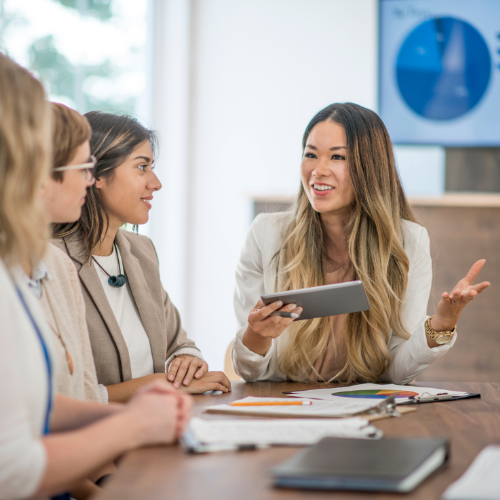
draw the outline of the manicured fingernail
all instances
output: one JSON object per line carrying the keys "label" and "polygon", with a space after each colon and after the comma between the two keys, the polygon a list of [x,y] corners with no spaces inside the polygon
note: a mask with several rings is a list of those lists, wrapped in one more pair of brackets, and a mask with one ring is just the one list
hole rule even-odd
{"label": "manicured fingernail", "polygon": [[189,385],[190,381],[187,377],[184,381],[184,385],[186,386]]}
{"label": "manicured fingernail", "polygon": [[282,301],[278,301],[274,304],[278,307],[281,307],[283,305]]}
{"label": "manicured fingernail", "polygon": [[175,388],[179,388],[180,387],[180,383],[181,382],[177,381],[173,384]]}
{"label": "manicured fingernail", "polygon": [[302,313],[303,309],[304,308],[300,307],[296,310],[296,314],[300,314],[299,315]]}
{"label": "manicured fingernail", "polygon": [[170,381],[174,380],[174,376],[173,375],[169,375],[168,378]]}
{"label": "manicured fingernail", "polygon": [[300,314],[292,313],[291,312],[291,317],[294,319],[298,319],[300,316]]}
{"label": "manicured fingernail", "polygon": [[290,311],[294,310],[297,306],[296,304],[291,304],[288,306]]}

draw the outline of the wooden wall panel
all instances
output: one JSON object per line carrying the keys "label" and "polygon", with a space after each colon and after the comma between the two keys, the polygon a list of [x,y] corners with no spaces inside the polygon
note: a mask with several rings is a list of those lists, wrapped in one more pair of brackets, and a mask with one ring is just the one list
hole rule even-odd
{"label": "wooden wall panel", "polygon": [[483,148],[446,148],[445,173],[445,191],[452,192],[491,192],[500,193],[500,148]]}
{"label": "wooden wall panel", "polygon": [[500,207],[413,206],[417,218],[428,230],[431,240],[431,253],[433,258],[434,276],[428,312],[432,315],[443,291],[449,291],[465,275],[472,264],[480,258],[485,258],[487,262],[479,276],[480,280],[490,281],[493,285],[466,307],[459,322],[457,342],[450,352],[431,366],[419,377],[419,381],[500,381]]}

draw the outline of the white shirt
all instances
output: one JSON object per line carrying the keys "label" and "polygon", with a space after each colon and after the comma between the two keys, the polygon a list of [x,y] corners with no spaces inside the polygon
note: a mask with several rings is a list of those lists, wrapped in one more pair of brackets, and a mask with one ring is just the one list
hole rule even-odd
{"label": "white shirt", "polygon": [[53,279],[48,271],[46,266],[44,262],[40,261],[37,266],[33,271],[31,277],[26,276],[26,282],[28,286],[37,299],[40,299],[42,295],[42,280],[46,279],[51,280]]}
{"label": "white shirt", "polygon": [[[259,300],[261,295],[275,292],[276,269],[271,263],[273,256],[281,246],[281,236],[290,216],[290,212],[284,213],[261,214],[253,222],[248,232],[236,270],[236,285],[234,297],[234,305],[239,329],[233,344],[232,355],[233,364],[237,373],[247,381],[273,380],[278,381],[285,380],[285,376],[278,368],[278,359],[289,341],[289,330],[287,329],[277,338],[272,340],[272,345],[266,354],[262,356],[249,350],[242,342],[242,338],[247,328],[249,312]],[[427,307],[432,281],[432,264],[429,245],[429,238],[426,229],[418,224],[403,220],[404,246],[410,262],[407,288],[402,307],[402,323],[411,336],[407,341],[393,332],[388,343],[391,360],[390,366],[380,379],[400,384],[409,383],[435,361],[446,353],[456,341],[457,333],[449,343],[433,348],[428,348],[424,325],[427,318]]]}
{"label": "white shirt", "polygon": [[[136,378],[155,373],[150,342],[143,325],[128,282],[124,286],[117,288],[110,286],[108,282],[109,277],[105,274],[99,266],[94,262],[95,267],[108,301],[117,321],[129,352],[132,374],[132,378]],[[110,276],[118,276],[121,268],[121,274],[125,274],[121,258],[118,248],[114,246],[113,253],[109,256],[98,256],[94,255],[93,257],[106,271]],[[118,264],[117,256],[116,251],[120,260],[120,267]]]}
{"label": "white shirt", "polygon": [[[18,297],[14,286],[4,264],[0,258],[0,459],[0,495],[2,499],[24,498],[31,497],[38,486],[45,471],[47,459],[45,448],[41,441],[48,401],[47,366],[41,343]],[[50,341],[52,336],[38,302],[26,284],[26,278],[22,269],[14,271],[14,278],[35,321],[46,344],[53,366],[54,358]],[[56,367],[52,366],[54,381]]]}

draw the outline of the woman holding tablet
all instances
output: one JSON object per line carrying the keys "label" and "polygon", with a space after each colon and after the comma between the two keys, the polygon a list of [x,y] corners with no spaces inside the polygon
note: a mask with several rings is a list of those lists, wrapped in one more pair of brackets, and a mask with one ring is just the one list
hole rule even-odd
{"label": "woman holding tablet", "polygon": [[[293,210],[285,213],[263,214],[257,217],[249,230],[236,271],[235,307],[239,328],[232,350],[232,357],[236,372],[248,381],[266,380],[339,381],[347,382],[384,380],[396,383],[408,383],[449,350],[456,340],[456,324],[465,305],[486,288],[490,283],[472,284],[486,261],[478,261],[450,293],[444,293],[431,319],[426,314],[432,279],[432,265],[427,231],[416,222],[403,190],[395,165],[391,141],[383,123],[374,112],[352,103],[332,104],[319,112],[308,125],[304,133],[300,188]],[[265,306],[259,297],[264,294],[344,282],[362,280],[372,307],[367,311],[302,321],[269,315],[275,311],[302,312],[295,305],[278,302]]]}

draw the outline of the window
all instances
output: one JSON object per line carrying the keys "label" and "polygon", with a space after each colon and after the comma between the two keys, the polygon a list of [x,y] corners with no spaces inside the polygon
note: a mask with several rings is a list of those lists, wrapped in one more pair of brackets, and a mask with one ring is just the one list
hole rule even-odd
{"label": "window", "polygon": [[50,99],[67,105],[83,113],[96,109],[126,113],[147,121],[148,111],[142,105],[146,91],[146,80],[147,0],[0,0],[0,48],[17,62],[32,71],[44,84]]}

